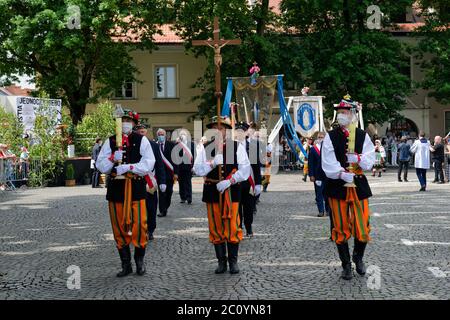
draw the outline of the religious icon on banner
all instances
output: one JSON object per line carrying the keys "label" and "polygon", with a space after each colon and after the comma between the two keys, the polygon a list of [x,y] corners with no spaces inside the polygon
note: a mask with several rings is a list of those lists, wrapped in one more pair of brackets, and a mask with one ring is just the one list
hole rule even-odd
{"label": "religious icon on banner", "polygon": [[303,137],[311,137],[317,132],[322,130],[324,126],[323,123],[323,118],[322,97],[314,96],[302,96],[298,97],[294,97],[293,103],[294,109],[294,118],[295,128],[298,133]]}

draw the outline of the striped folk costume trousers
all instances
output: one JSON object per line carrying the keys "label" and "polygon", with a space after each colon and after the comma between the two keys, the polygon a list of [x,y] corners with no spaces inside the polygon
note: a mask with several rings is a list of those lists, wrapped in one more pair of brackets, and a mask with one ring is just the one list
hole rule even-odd
{"label": "striped folk costume trousers", "polygon": [[134,247],[143,249],[146,248],[148,240],[147,228],[147,217],[146,200],[144,199],[137,201],[132,201],[131,210],[131,236],[125,229],[125,217],[123,208],[124,204],[120,202],[109,202],[109,211],[114,238],[118,249],[120,249],[133,243]]}
{"label": "striped folk costume trousers", "polygon": [[332,211],[333,224],[332,239],[336,244],[345,244],[350,238],[352,236],[361,242],[365,242],[366,243],[370,241],[370,218],[369,203],[368,199],[358,200],[355,202],[350,202],[346,200],[333,198],[329,198],[329,204]]}

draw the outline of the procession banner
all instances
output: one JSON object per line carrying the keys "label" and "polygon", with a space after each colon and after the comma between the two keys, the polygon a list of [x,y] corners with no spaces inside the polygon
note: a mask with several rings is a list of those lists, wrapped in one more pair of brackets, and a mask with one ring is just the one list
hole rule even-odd
{"label": "procession banner", "polygon": [[323,118],[322,109],[322,97],[318,96],[302,96],[298,97],[294,97],[293,101],[294,109],[294,115],[295,129],[301,136],[306,137],[311,137],[317,132],[322,130],[321,122]]}
{"label": "procession banner", "polygon": [[61,106],[62,102],[60,99],[48,99],[29,97],[21,97],[16,97],[16,114],[19,122],[23,125],[26,132],[34,130],[35,121],[37,116],[40,115],[48,117],[54,121],[56,125],[61,124],[62,120]]}

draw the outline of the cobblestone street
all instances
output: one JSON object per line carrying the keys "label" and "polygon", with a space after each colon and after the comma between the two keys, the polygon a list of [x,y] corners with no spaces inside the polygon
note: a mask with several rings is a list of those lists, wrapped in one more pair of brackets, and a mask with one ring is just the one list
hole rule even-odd
{"label": "cobblestone street", "polygon": [[[329,239],[329,217],[318,218],[312,183],[303,183],[299,174],[286,174],[274,175],[268,192],[262,194],[254,224],[255,237],[242,242],[239,254],[240,275],[215,275],[216,260],[213,247],[208,240],[206,209],[200,201],[202,179],[194,178],[194,199],[192,205],[180,204],[176,186],[172,204],[167,217],[158,218],[154,241],[150,242],[146,256],[147,274],[140,278],[135,274],[120,279],[115,276],[120,267],[120,260],[113,240],[105,196],[106,189],[93,189],[87,186],[21,190],[0,193],[0,299],[406,299],[450,299],[450,186],[429,184],[428,192],[418,192],[419,184],[412,171],[409,184],[396,182],[396,176],[392,171],[381,178],[369,177],[374,196],[370,203],[373,242],[368,245],[365,260],[372,273],[362,277],[357,275],[350,281],[340,280],[341,268],[335,246]],[[67,268],[72,265],[79,266],[81,271],[81,290],[69,290],[67,286]]]}

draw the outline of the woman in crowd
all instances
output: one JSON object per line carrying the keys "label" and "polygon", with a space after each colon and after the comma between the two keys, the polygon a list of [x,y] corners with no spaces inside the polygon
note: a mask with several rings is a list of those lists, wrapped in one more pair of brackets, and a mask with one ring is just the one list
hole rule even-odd
{"label": "woman in crowd", "polygon": [[382,170],[384,165],[386,153],[384,148],[381,144],[381,140],[376,140],[375,143],[375,164],[373,168],[372,174],[375,178],[376,173],[378,173],[378,177],[381,177]]}

